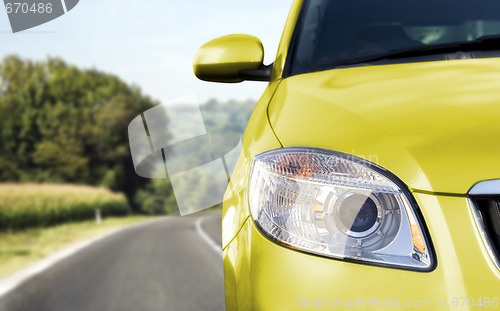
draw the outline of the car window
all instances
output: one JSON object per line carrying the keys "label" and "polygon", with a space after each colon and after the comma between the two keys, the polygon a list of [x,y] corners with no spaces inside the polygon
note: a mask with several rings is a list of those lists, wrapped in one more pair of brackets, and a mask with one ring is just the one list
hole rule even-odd
{"label": "car window", "polygon": [[290,66],[293,74],[332,68],[346,60],[371,56],[404,49],[419,48],[456,42],[469,42],[485,36],[500,35],[500,1],[486,0],[445,0],[441,1],[387,0],[380,1],[366,0],[305,0],[301,18],[296,33],[296,38]]}

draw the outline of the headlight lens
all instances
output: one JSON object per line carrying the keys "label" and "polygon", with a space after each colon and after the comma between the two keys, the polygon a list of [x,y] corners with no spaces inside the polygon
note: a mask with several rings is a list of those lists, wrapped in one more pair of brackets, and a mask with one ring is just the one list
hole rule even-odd
{"label": "headlight lens", "polygon": [[254,160],[250,179],[249,200],[252,216],[259,228],[272,239],[291,248],[311,253],[334,258],[357,261],[379,265],[426,271],[432,270],[433,265],[430,245],[424,235],[423,226],[417,218],[416,208],[412,204],[411,195],[404,188],[391,174],[371,163],[348,155],[320,149],[298,148],[284,148],[259,154]]}

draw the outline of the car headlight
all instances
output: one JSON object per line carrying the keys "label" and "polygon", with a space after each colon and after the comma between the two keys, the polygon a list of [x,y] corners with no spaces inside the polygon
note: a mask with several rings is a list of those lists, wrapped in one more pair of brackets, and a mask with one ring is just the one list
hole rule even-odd
{"label": "car headlight", "polygon": [[415,203],[405,186],[392,174],[370,162],[341,153],[319,149],[303,148],[284,148],[263,153],[254,158],[251,174],[249,192],[249,200],[252,217],[260,230],[273,240],[293,249],[328,257],[378,265],[422,271],[431,271],[434,266],[433,254]]}

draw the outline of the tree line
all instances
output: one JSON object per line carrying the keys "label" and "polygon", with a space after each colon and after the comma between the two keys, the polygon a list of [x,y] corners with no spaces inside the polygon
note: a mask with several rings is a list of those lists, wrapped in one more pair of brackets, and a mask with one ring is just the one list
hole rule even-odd
{"label": "tree line", "polygon": [[[70,183],[103,186],[113,191],[124,193],[133,210],[152,213],[175,212],[175,199],[169,181],[153,181],[141,178],[135,174],[128,144],[127,128],[132,118],[160,103],[142,93],[139,87],[125,83],[117,76],[94,69],[81,69],[66,63],[61,58],[48,58],[43,61],[32,61],[9,55],[0,62],[0,182]],[[222,103],[212,100],[202,106],[202,113],[208,130],[230,130],[242,134],[255,103],[251,101],[241,102],[231,101]]]}

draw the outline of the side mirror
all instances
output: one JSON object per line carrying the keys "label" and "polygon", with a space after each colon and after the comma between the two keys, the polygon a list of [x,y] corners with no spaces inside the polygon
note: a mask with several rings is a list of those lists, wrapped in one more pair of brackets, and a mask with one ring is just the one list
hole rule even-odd
{"label": "side mirror", "polygon": [[264,66],[263,62],[264,54],[264,49],[261,41],[257,38],[252,36],[239,34],[220,37],[210,41],[202,46],[197,52],[194,58],[193,68],[196,76],[201,80],[214,82],[237,83],[245,80],[262,81],[271,81],[271,66]]}

